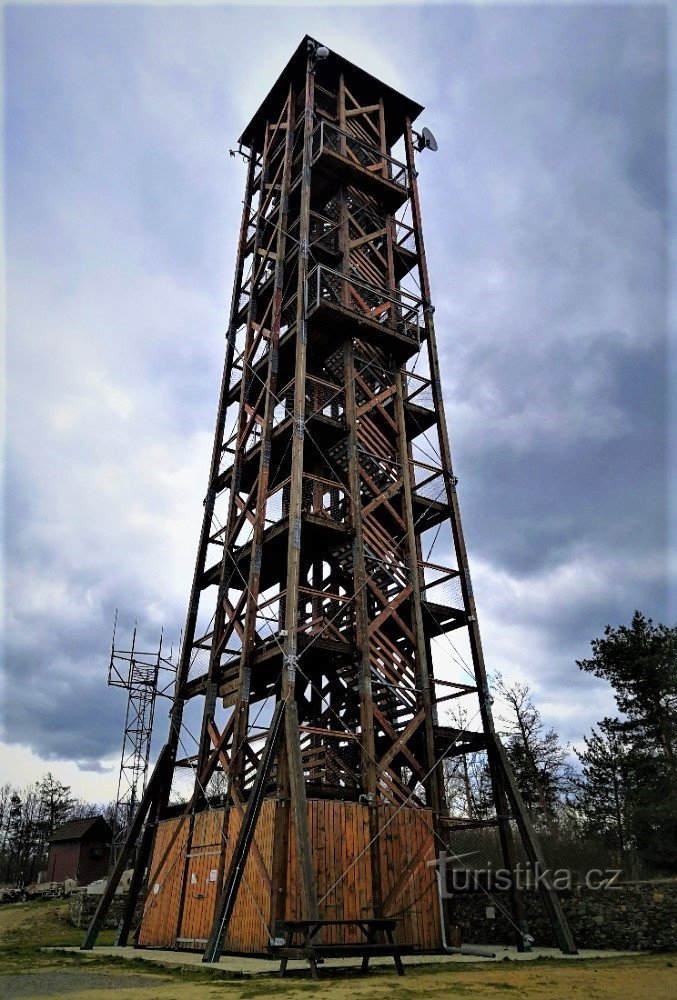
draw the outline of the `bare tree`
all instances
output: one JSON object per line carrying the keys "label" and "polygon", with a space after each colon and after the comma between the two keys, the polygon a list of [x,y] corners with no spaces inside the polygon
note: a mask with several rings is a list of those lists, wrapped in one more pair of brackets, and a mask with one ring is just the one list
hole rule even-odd
{"label": "bare tree", "polygon": [[534,702],[532,692],[527,682],[506,683],[499,673],[494,680],[494,688],[506,704],[508,715],[499,719],[508,727],[504,733],[506,750],[527,808],[534,823],[545,826],[549,833],[554,833],[558,823],[558,815],[566,803],[566,795],[574,788],[574,772],[569,760],[570,748],[562,744],[555,729],[546,729]]}

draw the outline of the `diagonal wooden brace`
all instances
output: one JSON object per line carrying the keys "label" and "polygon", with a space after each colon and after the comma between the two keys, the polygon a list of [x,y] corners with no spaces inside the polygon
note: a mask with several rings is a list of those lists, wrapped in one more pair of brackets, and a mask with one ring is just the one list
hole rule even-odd
{"label": "diagonal wooden brace", "polygon": [[279,700],[274,711],[268,735],[257,773],[230,862],[224,881],[224,887],[216,911],[212,927],[202,960],[205,964],[218,962],[223,948],[223,943],[233,911],[264,797],[266,785],[271,772],[282,727],[285,702]]}

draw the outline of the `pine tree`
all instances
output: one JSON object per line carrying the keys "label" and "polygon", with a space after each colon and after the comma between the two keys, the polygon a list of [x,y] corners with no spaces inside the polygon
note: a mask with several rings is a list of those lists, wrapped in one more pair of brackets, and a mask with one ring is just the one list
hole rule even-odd
{"label": "pine tree", "polygon": [[[647,869],[658,872],[677,870],[677,760],[675,754],[677,735],[677,628],[656,624],[636,610],[630,626],[606,627],[603,637],[592,641],[593,657],[578,662],[579,668],[610,681],[622,718],[606,721],[608,734],[614,733],[617,748],[624,745],[624,773],[619,786],[625,801],[624,842],[633,848]],[[602,802],[597,811],[597,823],[604,806]],[[588,796],[588,808],[594,809],[592,798]],[[595,752],[602,749],[595,744]]]}
{"label": "pine tree", "polygon": [[656,747],[665,757],[671,767],[677,769],[675,751],[677,740],[677,626],[672,628],[654,622],[636,611],[629,627],[621,625],[617,629],[607,625],[603,637],[592,641],[593,657],[576,662],[580,668],[608,681],[613,688],[618,708],[625,718],[623,722],[626,731]]}
{"label": "pine tree", "polygon": [[598,732],[594,728],[589,737],[584,737],[585,749],[577,752],[582,765],[582,773],[579,785],[578,804],[581,812],[584,835],[601,839],[616,855],[620,861],[634,844],[630,824],[633,764],[631,747],[616,720],[605,718],[598,725]]}

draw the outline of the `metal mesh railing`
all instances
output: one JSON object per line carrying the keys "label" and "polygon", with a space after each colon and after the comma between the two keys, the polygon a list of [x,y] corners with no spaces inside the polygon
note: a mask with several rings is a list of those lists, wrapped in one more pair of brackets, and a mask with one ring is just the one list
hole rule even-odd
{"label": "metal mesh railing", "polygon": [[[321,637],[336,641],[348,643],[352,641],[354,628],[353,600],[346,596],[308,588],[299,588],[296,622],[297,633],[302,634],[307,637]],[[256,631],[260,641],[265,642],[277,636],[285,627],[287,600],[287,591],[284,590],[262,601],[257,608],[256,623]]]}
{"label": "metal mesh railing", "polygon": [[[344,387],[313,376],[306,376],[305,387],[305,415],[306,419],[319,415],[339,421],[343,419],[345,411],[345,394]],[[292,415],[294,411],[294,400],[296,384],[295,380],[291,380],[288,384],[276,393],[277,401],[273,417],[274,427]]]}
{"label": "metal mesh railing", "polygon": [[418,343],[420,338],[419,316],[421,307],[421,300],[402,290],[393,293],[321,265],[317,265],[310,273],[307,280],[307,303],[309,312],[318,307],[324,302],[332,302]]}
{"label": "metal mesh railing", "polygon": [[339,232],[337,223],[314,211],[310,211],[309,216],[309,241],[314,248],[318,248],[326,250],[332,253],[337,253],[339,248],[338,241]]}
{"label": "metal mesh railing", "polygon": [[336,641],[352,642],[353,630],[354,613],[352,600],[346,596],[319,591],[308,588],[299,588],[298,631],[310,636],[319,636]]}
{"label": "metal mesh railing", "polygon": [[355,137],[330,122],[322,121],[315,129],[312,136],[312,155],[313,161],[325,150],[329,150],[374,173],[406,190],[408,173],[406,165],[385,154],[376,146]]}
{"label": "metal mesh railing", "polygon": [[445,498],[445,486],[442,468],[415,461],[411,461],[410,465],[413,478],[412,485],[412,492],[417,496],[431,501],[444,502]]}
{"label": "metal mesh railing", "polygon": [[415,233],[413,227],[402,222],[395,220],[396,231],[395,248],[409,251],[415,254],[416,250]]}
{"label": "metal mesh railing", "polygon": [[337,111],[337,94],[321,86],[316,81],[314,89],[315,106],[319,110],[323,111],[327,114],[336,117]]}
{"label": "metal mesh railing", "polygon": [[345,523],[349,516],[349,501],[347,489],[336,482],[317,476],[305,474],[303,478],[302,491],[302,509],[304,513],[329,520],[339,524]]}
{"label": "metal mesh railing", "polygon": [[419,566],[423,572],[424,584],[421,589],[421,599],[445,607],[454,608],[463,608],[463,597],[459,571],[454,569],[427,562],[420,562]]}
{"label": "metal mesh railing", "polygon": [[269,492],[266,499],[265,524],[269,527],[278,523],[288,516],[289,512],[290,486],[291,482],[289,477],[281,483],[273,487]]}
{"label": "metal mesh railing", "polygon": [[357,787],[360,783],[361,751],[359,734],[328,730],[307,726],[300,726],[301,754],[306,781],[316,784]]}
{"label": "metal mesh railing", "polygon": [[264,643],[276,637],[284,627],[286,608],[286,590],[259,601],[256,613],[255,630],[260,642]]}
{"label": "metal mesh railing", "polygon": [[[302,513],[331,521],[337,524],[345,524],[349,516],[349,498],[347,489],[338,482],[314,475],[304,473],[302,483]],[[288,516],[291,490],[291,478],[287,478],[281,483],[273,487],[268,495],[266,503],[266,524],[270,526],[279,522]]]}
{"label": "metal mesh railing", "polygon": [[412,373],[406,373],[406,399],[408,403],[412,403],[420,407],[430,410],[434,410],[434,403],[431,380]]}

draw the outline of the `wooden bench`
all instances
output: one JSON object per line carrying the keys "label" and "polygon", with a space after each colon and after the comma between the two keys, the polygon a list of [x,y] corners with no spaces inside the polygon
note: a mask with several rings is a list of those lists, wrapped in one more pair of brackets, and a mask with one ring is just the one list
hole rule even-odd
{"label": "wooden bench", "polygon": [[[392,956],[399,976],[404,976],[404,969],[400,957],[403,947],[394,943],[393,932],[397,923],[396,919],[365,918],[338,920],[297,920],[284,922],[285,942],[281,945],[271,945],[271,950],[281,958],[280,975],[284,977],[289,959],[308,960],[313,980],[319,979],[317,962],[332,957],[362,957],[361,971],[367,972],[371,956]],[[358,928],[365,940],[350,944],[345,943],[333,944],[317,940],[323,929],[331,927]],[[383,934],[386,942],[376,942],[377,934]]]}

